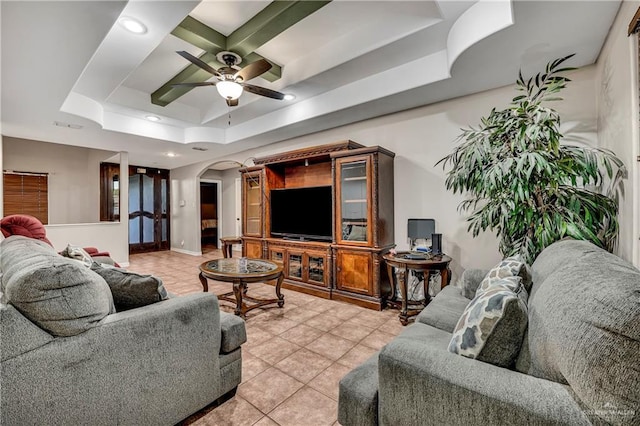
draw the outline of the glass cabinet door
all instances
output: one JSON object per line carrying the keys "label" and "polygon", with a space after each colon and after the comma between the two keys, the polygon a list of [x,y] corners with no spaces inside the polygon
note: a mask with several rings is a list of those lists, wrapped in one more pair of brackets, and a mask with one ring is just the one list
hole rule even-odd
{"label": "glass cabinet door", "polygon": [[275,262],[284,263],[284,250],[282,249],[271,249],[270,252],[270,260],[274,261]]}
{"label": "glass cabinet door", "polygon": [[244,234],[248,236],[253,236],[262,237],[262,179],[260,173],[254,173],[244,175],[244,205],[245,211]]}
{"label": "glass cabinet door", "polygon": [[325,265],[326,263],[325,256],[320,255],[316,255],[308,254],[308,280],[323,284],[325,283]]}
{"label": "glass cabinet door", "polygon": [[303,276],[303,253],[288,253],[288,260],[287,264],[288,266],[287,277],[294,279],[302,280]]}
{"label": "glass cabinet door", "polygon": [[335,230],[338,234],[336,238],[342,242],[363,243],[369,242],[370,226],[370,216],[369,181],[370,157],[362,157],[358,159],[338,160],[339,186],[339,196],[340,208],[338,220],[339,228]]}

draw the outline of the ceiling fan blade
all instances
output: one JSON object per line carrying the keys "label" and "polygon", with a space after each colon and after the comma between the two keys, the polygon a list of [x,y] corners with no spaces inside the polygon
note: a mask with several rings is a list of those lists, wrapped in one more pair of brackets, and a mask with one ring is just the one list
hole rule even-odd
{"label": "ceiling fan blade", "polygon": [[279,100],[283,100],[285,95],[283,93],[262,87],[244,83],[241,83],[245,90],[251,93]]}
{"label": "ceiling fan blade", "polygon": [[171,86],[176,87],[192,87],[211,86],[215,86],[217,82],[194,82],[192,83],[176,83],[171,85]]}
{"label": "ceiling fan blade", "polygon": [[238,106],[238,99],[232,99],[234,100],[228,99],[226,99],[227,104],[229,107],[233,107]]}
{"label": "ceiling fan blade", "polygon": [[234,80],[240,78],[244,81],[247,81],[260,75],[269,70],[272,66],[269,62],[264,59],[259,60],[251,63],[243,68],[234,75]]}
{"label": "ceiling fan blade", "polygon": [[179,55],[193,63],[193,64],[214,75],[217,77],[221,77],[221,74],[215,69],[200,59],[196,57],[185,51],[176,51]]}

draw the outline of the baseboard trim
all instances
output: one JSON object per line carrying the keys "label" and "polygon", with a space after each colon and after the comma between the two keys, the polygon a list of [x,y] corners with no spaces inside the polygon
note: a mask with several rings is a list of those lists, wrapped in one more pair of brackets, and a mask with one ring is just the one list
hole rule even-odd
{"label": "baseboard trim", "polygon": [[130,266],[130,262],[117,262],[119,266],[125,268]]}
{"label": "baseboard trim", "polygon": [[174,251],[180,253],[189,255],[194,256],[202,256],[202,252],[198,252],[186,250],[178,248],[173,248],[173,247],[169,250]]}

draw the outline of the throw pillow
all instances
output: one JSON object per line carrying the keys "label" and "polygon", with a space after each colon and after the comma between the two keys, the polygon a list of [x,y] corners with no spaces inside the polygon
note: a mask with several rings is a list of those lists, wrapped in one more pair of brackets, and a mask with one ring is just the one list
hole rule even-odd
{"label": "throw pillow", "polygon": [[520,285],[517,291],[513,291],[514,282],[519,283],[520,277],[511,277],[500,284],[495,282],[490,288],[476,296],[467,306],[457,324],[448,348],[450,352],[503,367],[510,367],[517,358],[527,326],[528,318],[527,306],[526,302],[528,295],[525,288]]}
{"label": "throw pillow", "polygon": [[69,244],[68,244],[66,248],[60,253],[62,256],[76,260],[80,262],[88,268],[92,266],[93,260],[92,258],[83,248]]}
{"label": "throw pillow", "polygon": [[0,230],[4,237],[9,237],[13,235],[19,235],[43,241],[51,246],[50,242],[46,237],[46,230],[43,224],[36,218],[32,216],[19,214],[6,216],[0,220]]}
{"label": "throw pillow", "polygon": [[[500,283],[503,278],[510,277],[520,277],[522,285],[523,285],[527,292],[529,292],[531,287],[531,276],[529,268],[524,262],[520,261],[518,257],[510,257],[503,260],[497,265],[489,271],[476,291],[476,295],[478,295],[486,290],[496,283]],[[516,291],[517,287],[513,289]]]}
{"label": "throw pillow", "polygon": [[4,240],[0,245],[0,262],[3,272],[2,280],[3,300],[12,305],[31,321],[54,336],[71,336],[79,334],[93,327],[108,314],[115,312],[110,290],[104,279],[76,261],[59,256],[52,247],[41,241],[21,236],[13,236]]}
{"label": "throw pillow", "polygon": [[127,310],[144,306],[163,300],[167,299],[168,295],[161,279],[151,275],[144,275],[131,272],[118,268],[94,262],[90,268],[103,278],[107,283],[111,290],[113,297],[115,306],[117,311]]}

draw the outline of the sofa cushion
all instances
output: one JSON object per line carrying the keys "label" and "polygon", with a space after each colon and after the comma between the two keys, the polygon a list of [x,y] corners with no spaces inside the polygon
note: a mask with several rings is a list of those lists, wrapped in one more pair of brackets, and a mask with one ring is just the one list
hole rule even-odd
{"label": "sofa cushion", "polygon": [[[527,292],[529,292],[531,288],[531,273],[529,268],[526,264],[515,257],[510,257],[501,261],[500,263],[490,270],[480,284],[476,292],[477,295],[486,290],[495,283],[502,285],[506,284],[500,280],[507,277],[521,277],[521,284],[523,285]],[[515,292],[518,289],[514,289]]]}
{"label": "sofa cushion", "polygon": [[445,331],[451,333],[453,332],[459,319],[471,300],[462,295],[461,288],[450,285],[441,290],[426,307],[416,318],[416,322],[420,322]]}
{"label": "sofa cushion", "polygon": [[[497,365],[503,367],[508,367],[512,365],[518,355],[527,325],[527,308],[526,301],[528,296],[523,286],[519,285],[520,277],[507,277],[502,280],[502,284],[495,282],[485,291],[478,294],[468,305],[455,328],[449,347],[449,351],[471,358]],[[515,285],[518,291],[512,291]]]}
{"label": "sofa cushion", "polygon": [[2,344],[0,348],[0,363],[45,345],[54,339],[51,335],[40,328],[30,321],[12,306],[6,304],[0,303],[0,335],[2,340]]}
{"label": "sofa cushion", "polygon": [[461,288],[461,294],[469,300],[473,299],[475,296],[478,288],[484,278],[489,272],[489,270],[481,269],[466,269],[462,274],[459,280],[457,285]]}
{"label": "sofa cushion", "polygon": [[40,327],[55,336],[72,336],[83,332],[93,327],[108,314],[114,312],[113,301],[110,290],[104,279],[76,261],[59,256],[52,247],[41,241],[21,236],[12,236],[3,241],[0,247],[2,254],[0,262],[3,271],[2,282],[5,300],[12,305],[26,317]]}
{"label": "sofa cushion", "polygon": [[[570,385],[572,389],[591,411],[613,423],[640,424],[640,369],[638,365],[640,350],[640,271],[620,258],[584,241],[560,241],[546,248],[534,263],[533,268],[544,266],[545,278],[529,301],[528,363],[518,362],[517,369],[532,375]],[[550,265],[559,267],[551,273]]]}
{"label": "sofa cushion", "polygon": [[161,279],[152,275],[147,275],[139,274],[114,267],[93,262],[91,269],[105,280],[111,290],[115,306],[117,311],[122,311],[148,305],[154,303],[167,299],[168,295]]}

